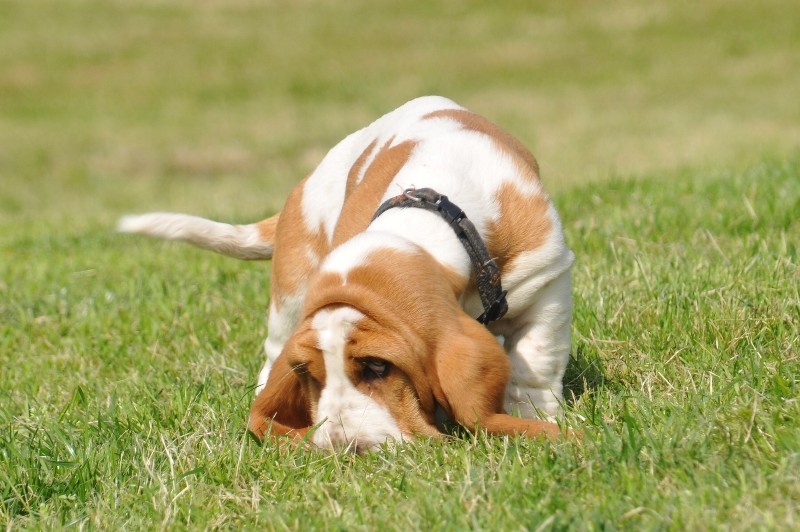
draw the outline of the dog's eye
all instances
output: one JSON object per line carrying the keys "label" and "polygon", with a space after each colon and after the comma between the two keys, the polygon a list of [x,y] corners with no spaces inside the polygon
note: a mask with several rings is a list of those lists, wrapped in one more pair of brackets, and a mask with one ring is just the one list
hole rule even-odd
{"label": "dog's eye", "polygon": [[366,380],[379,379],[384,377],[388,374],[389,366],[385,361],[378,359],[370,359],[364,362],[363,376]]}

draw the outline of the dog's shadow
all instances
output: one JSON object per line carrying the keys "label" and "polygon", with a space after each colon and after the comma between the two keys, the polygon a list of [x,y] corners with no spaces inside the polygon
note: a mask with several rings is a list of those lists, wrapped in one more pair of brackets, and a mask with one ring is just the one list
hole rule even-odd
{"label": "dog's shadow", "polygon": [[579,401],[584,395],[609,384],[602,362],[590,348],[583,342],[579,342],[570,355],[570,359],[564,377],[564,388],[563,395],[567,406],[571,406]]}

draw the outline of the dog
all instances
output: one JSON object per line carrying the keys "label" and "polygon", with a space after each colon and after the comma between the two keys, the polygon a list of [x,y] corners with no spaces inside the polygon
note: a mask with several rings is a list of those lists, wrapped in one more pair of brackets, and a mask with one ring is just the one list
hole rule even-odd
{"label": "dog", "polygon": [[121,218],[119,231],[180,240],[240,259],[273,259],[265,366],[260,373],[247,427],[257,438],[289,436],[293,442],[309,441],[323,449],[362,452],[377,448],[386,442],[441,435],[445,418],[472,432],[481,428],[490,434],[556,437],[562,432],[554,421],[562,405],[562,381],[569,355],[572,306],[571,269],[575,256],[566,245],[557,211],[541,185],[537,161],[520,141],[488,120],[443,97],[431,96],[414,99],[343,139],[328,152],[317,168],[294,188],[280,213],[251,225],[230,225],[183,214],[153,213]]}

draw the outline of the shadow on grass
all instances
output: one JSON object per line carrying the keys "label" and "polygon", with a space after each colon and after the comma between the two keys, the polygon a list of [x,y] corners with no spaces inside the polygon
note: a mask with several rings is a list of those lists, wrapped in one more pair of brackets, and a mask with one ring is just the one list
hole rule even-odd
{"label": "shadow on grass", "polygon": [[602,363],[596,356],[592,356],[591,351],[585,343],[580,343],[570,357],[564,379],[564,398],[568,406],[575,404],[585,394],[604,386],[608,386],[610,382],[606,377]]}

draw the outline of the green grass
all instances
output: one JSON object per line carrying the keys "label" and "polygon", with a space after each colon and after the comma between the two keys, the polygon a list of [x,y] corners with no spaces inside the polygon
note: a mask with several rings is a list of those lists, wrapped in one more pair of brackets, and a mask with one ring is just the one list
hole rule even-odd
{"label": "green grass", "polygon": [[[793,529],[800,520],[800,257],[800,110],[795,93],[800,83],[798,9],[793,2],[704,2],[699,5],[645,6],[631,0],[610,3],[474,3],[174,1],[7,1],[0,3],[0,406],[0,523],[12,528],[242,528],[601,529]],[[423,93],[444,93],[506,126],[538,154],[576,256],[574,346],[567,377],[567,425],[584,430],[584,441],[542,443],[477,435],[440,442],[423,441],[357,457],[258,446],[243,432],[266,329],[268,265],[239,262],[180,246],[114,235],[113,220],[125,212],[169,208],[247,222],[279,208],[289,188],[342,136],[403,101]]]}

